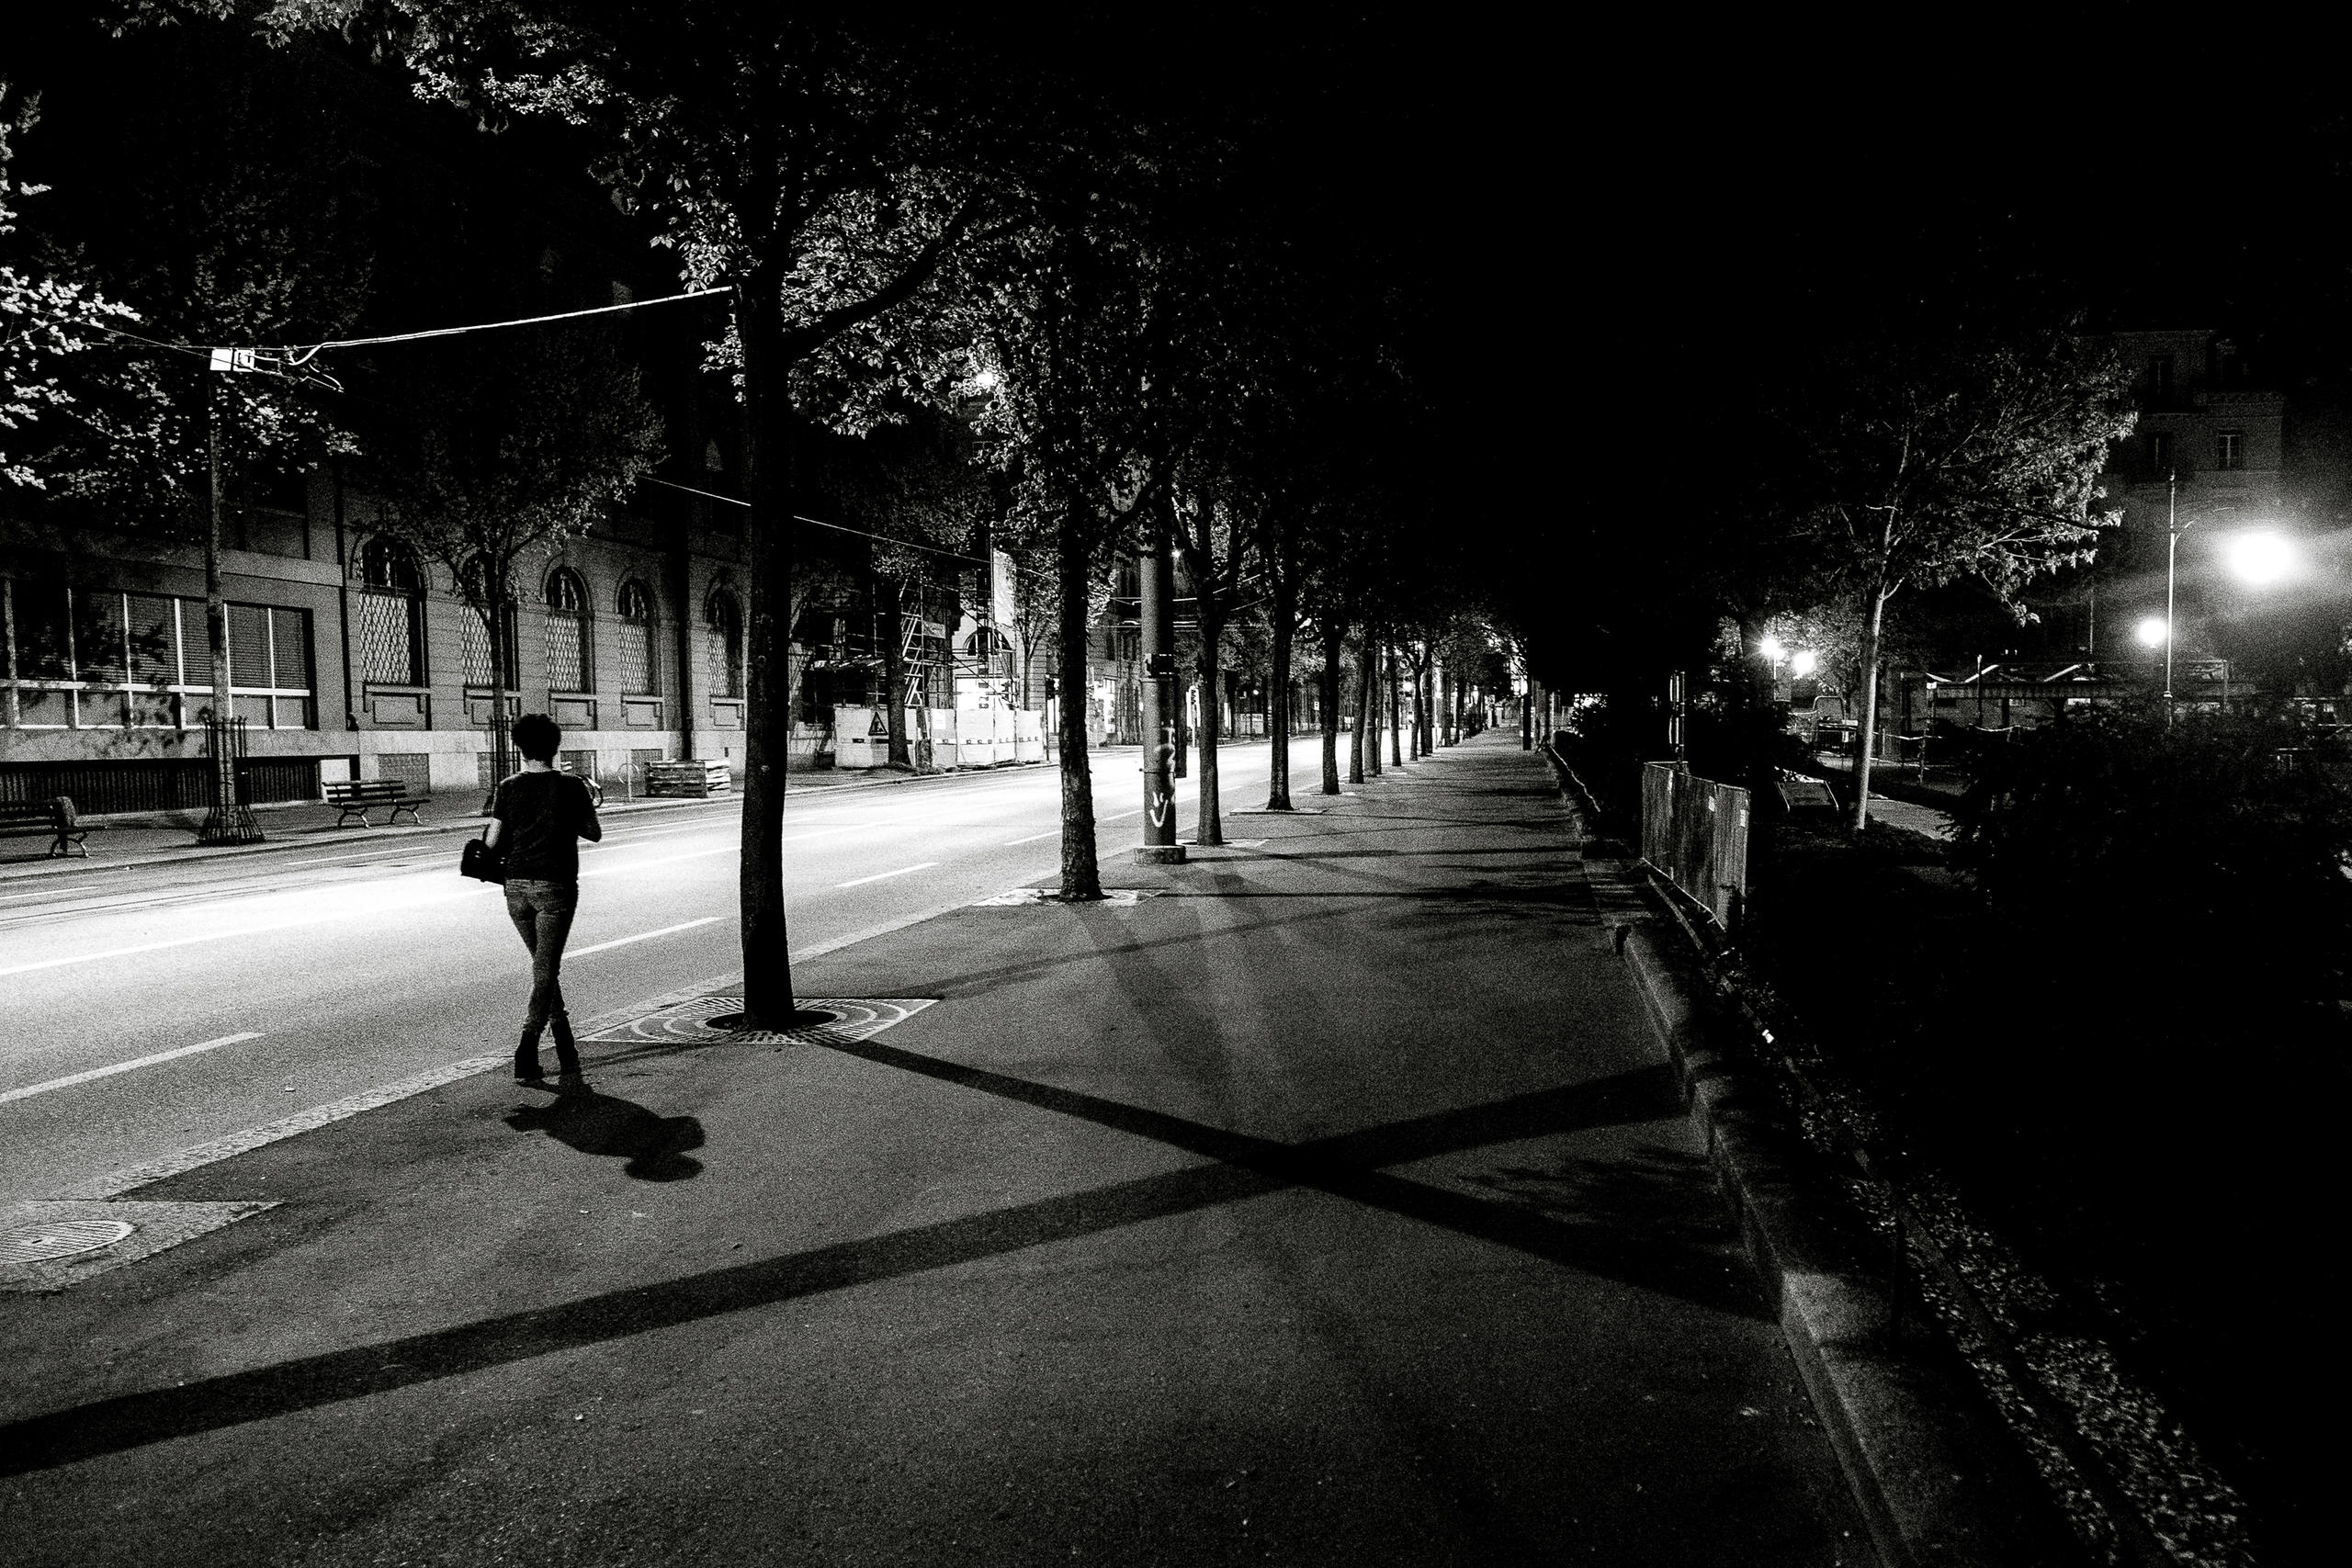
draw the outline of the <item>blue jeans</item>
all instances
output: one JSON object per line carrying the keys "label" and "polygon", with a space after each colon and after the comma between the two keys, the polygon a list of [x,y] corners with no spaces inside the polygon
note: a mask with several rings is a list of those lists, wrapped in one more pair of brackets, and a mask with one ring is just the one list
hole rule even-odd
{"label": "blue jeans", "polygon": [[576,910],[578,893],[577,883],[511,878],[505,885],[506,908],[532,958],[532,986],[525,1033],[535,1043],[551,1016],[568,1017],[560,987],[560,970],[564,947]]}

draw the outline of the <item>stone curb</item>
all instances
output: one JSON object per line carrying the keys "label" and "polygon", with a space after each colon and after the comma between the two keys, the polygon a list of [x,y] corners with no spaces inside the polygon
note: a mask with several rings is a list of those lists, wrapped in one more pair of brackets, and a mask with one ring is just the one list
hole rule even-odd
{"label": "stone curb", "polygon": [[[1873,1235],[1823,1161],[1804,1142],[1763,1077],[1736,1048],[1746,1028],[1715,996],[1680,925],[1643,921],[1618,926],[1615,939],[1671,1059],[1750,1259],[1883,1561],[1890,1568],[2030,1568],[2082,1562],[2084,1555],[2029,1461],[1952,1348],[1912,1304],[1905,1323],[1891,1284],[1888,1244]],[[1547,747],[1570,806],[1591,809],[1582,781]],[[1615,876],[1650,905],[1659,897],[1637,873]]]}
{"label": "stone curb", "polygon": [[2080,1552],[2037,1477],[1954,1353],[1912,1310],[1908,1327],[1900,1320],[1890,1282],[1886,1243],[1874,1237],[1781,1111],[1758,1074],[1717,1044],[1733,1026],[1712,998],[1685,941],[1653,925],[1624,927],[1622,948],[1678,1073],[1753,1264],[1883,1562],[1891,1568],[2007,1568],[2078,1562]]}

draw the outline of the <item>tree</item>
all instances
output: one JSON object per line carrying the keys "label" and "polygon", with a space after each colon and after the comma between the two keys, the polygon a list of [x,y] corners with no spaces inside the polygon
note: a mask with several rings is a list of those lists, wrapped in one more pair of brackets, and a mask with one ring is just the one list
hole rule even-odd
{"label": "tree", "polygon": [[623,361],[605,329],[571,325],[513,329],[384,350],[370,379],[365,477],[379,500],[376,526],[446,569],[485,629],[491,679],[493,770],[502,778],[508,770],[509,642],[517,565],[551,552],[624,501],[659,459],[662,430],[633,367]]}
{"label": "tree", "polygon": [[1226,629],[1239,602],[1243,580],[1252,558],[1250,529],[1236,514],[1241,501],[1225,486],[1184,484],[1181,479],[1172,489],[1175,537],[1193,581],[1199,625],[1198,664],[1202,692],[1196,840],[1203,845],[1223,844],[1218,782],[1218,746],[1221,720],[1222,649]]}
{"label": "tree", "polygon": [[[109,326],[136,324],[140,317],[128,306],[107,299],[87,278],[62,275],[51,269],[25,270],[0,261],[0,431],[12,445],[22,437],[40,442],[32,428],[45,412],[52,416],[74,407],[76,400],[61,362],[100,344]],[[9,83],[0,79],[0,242],[17,231],[17,198],[42,195],[47,187],[22,184],[11,175],[12,135],[30,130],[39,121],[39,96],[17,95]],[[29,489],[46,489],[47,479],[21,445],[14,455],[0,446],[0,480]]]}
{"label": "tree", "polygon": [[792,724],[788,664],[797,372],[836,338],[906,306],[992,207],[992,173],[978,152],[1026,95],[1004,90],[1012,72],[979,59],[967,40],[910,22],[697,0],[659,5],[632,0],[573,6],[540,0],[205,0],[218,9],[256,8],[274,31],[342,28],[406,60],[426,89],[475,113],[489,129],[520,114],[554,118],[583,130],[597,146],[595,171],[623,207],[652,220],[693,288],[730,289],[734,321],[726,345],[745,413],[750,596],[743,843],[740,883],[747,1025],[782,1026],[795,1015],[783,891],[782,811]]}
{"label": "tree", "polygon": [[[985,474],[968,457],[967,443],[937,412],[890,407],[878,412],[864,405],[843,422],[856,438],[812,444],[810,489],[838,511],[841,520],[866,532],[875,602],[879,617],[890,762],[913,768],[905,720],[909,701],[904,650],[905,600],[910,588],[945,577],[961,580],[980,558],[970,553],[998,509]],[[922,768],[929,768],[928,715],[940,694],[926,693],[918,713],[924,727]]]}
{"label": "tree", "polygon": [[[229,495],[292,477],[351,448],[311,375],[266,356],[246,374],[217,374],[200,345],[239,346],[317,342],[347,329],[367,301],[374,262],[349,139],[299,62],[263,62],[238,30],[198,22],[164,47],[154,43],[112,62],[114,92],[139,97],[150,112],[89,114],[68,129],[79,158],[106,175],[77,185],[50,217],[49,246],[85,256],[107,296],[134,308],[144,330],[138,339],[120,334],[77,376],[71,401],[51,403],[31,463],[59,502],[123,524],[199,539],[204,552],[212,715],[225,722],[232,714],[226,611],[220,564],[224,504]],[[249,836],[230,751],[215,745],[215,806],[205,836]]]}
{"label": "tree", "polygon": [[2034,577],[2090,558],[2098,530],[2109,521],[2090,510],[2108,448],[2132,428],[2127,376],[2109,350],[2074,332],[2050,331],[1998,336],[1947,330],[1883,333],[1840,345],[1817,359],[1776,412],[1787,438],[1785,460],[1768,485],[1767,505],[1858,604],[1864,619],[1859,669],[1863,699],[1853,825],[1866,825],[1885,611],[1902,591],[1974,578],[2009,605]]}

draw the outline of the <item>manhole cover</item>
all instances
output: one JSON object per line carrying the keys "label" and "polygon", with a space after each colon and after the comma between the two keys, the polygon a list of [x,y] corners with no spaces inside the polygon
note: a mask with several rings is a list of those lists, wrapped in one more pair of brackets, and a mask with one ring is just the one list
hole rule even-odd
{"label": "manhole cover", "polygon": [[96,1250],[119,1242],[133,1234],[134,1226],[125,1222],[103,1220],[70,1220],[0,1233],[0,1265],[40,1262]]}

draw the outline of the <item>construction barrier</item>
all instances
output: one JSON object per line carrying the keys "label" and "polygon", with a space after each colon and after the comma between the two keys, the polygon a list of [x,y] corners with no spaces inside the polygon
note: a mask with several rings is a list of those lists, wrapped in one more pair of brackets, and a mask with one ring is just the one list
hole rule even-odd
{"label": "construction barrier", "polygon": [[1746,867],[1750,804],[1748,790],[1693,776],[1681,763],[1652,762],[1644,764],[1641,824],[1643,860],[1705,909],[1726,931],[1736,930],[1747,894]]}

